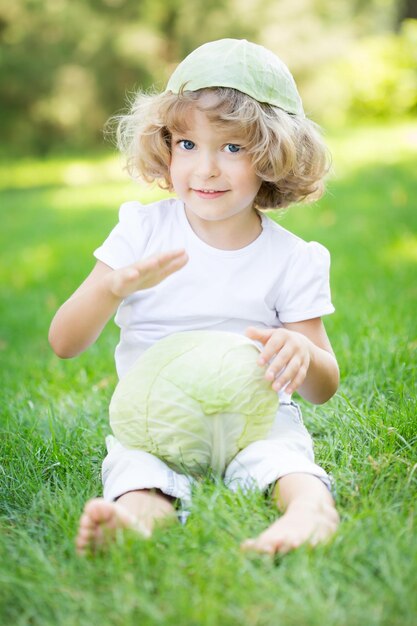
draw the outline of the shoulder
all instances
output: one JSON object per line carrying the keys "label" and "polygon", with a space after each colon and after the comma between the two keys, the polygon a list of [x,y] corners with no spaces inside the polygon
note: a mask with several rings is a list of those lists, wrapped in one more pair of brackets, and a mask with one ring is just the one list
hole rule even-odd
{"label": "shoulder", "polygon": [[269,244],[274,256],[273,260],[281,269],[281,273],[276,285],[276,292],[275,305],[281,323],[293,323],[312,319],[332,313],[334,309],[331,299],[329,278],[330,262],[330,255],[327,249],[319,243],[314,241],[308,242],[277,224],[269,218],[266,224],[269,234]]}
{"label": "shoulder", "polygon": [[144,205],[137,201],[124,202],[119,209],[119,220],[107,238],[100,247],[96,249],[94,253],[95,257],[113,268],[126,266],[142,258],[146,255],[149,243],[154,237],[160,237],[170,229],[173,218],[168,216],[176,215],[175,207],[177,202],[172,198]]}
{"label": "shoulder", "polygon": [[297,235],[284,228],[268,216],[263,213],[263,227],[268,234],[271,247],[280,257],[281,261],[287,261],[288,264],[308,263],[310,261],[314,264],[326,265],[330,263],[330,254],[326,247],[315,241],[306,241]]}
{"label": "shoulder", "polygon": [[157,224],[161,221],[176,213],[179,208],[179,201],[174,198],[169,198],[146,204],[142,204],[138,201],[129,201],[122,204],[119,210],[119,223],[129,228],[134,226],[147,224],[150,227]]}

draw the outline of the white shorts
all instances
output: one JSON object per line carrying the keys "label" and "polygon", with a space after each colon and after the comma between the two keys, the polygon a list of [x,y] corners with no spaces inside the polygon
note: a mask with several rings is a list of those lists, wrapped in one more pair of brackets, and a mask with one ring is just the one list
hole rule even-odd
{"label": "white shorts", "polygon": [[[307,473],[318,477],[331,490],[331,480],[327,473],[315,463],[312,440],[304,425],[299,407],[294,403],[285,404],[281,403],[273,425],[265,439],[254,442],[239,452],[228,465],[223,478],[225,483],[232,491],[257,489],[263,491],[270,485],[285,475],[293,473]],[[105,500],[113,501],[128,491],[156,488],[167,495],[180,500],[183,511],[191,506],[191,490],[195,479],[187,475],[177,473],[159,458],[144,451],[127,449],[112,435],[106,438],[108,453],[102,465],[103,495]]]}

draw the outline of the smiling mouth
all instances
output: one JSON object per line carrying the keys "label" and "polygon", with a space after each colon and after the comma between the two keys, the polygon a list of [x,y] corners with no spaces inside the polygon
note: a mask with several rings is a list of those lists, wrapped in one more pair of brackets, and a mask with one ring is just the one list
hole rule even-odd
{"label": "smiling mouth", "polygon": [[224,193],[226,190],[205,189],[194,189],[194,191],[201,193],[211,194],[220,193]]}
{"label": "smiling mouth", "polygon": [[221,198],[229,191],[227,190],[222,190],[202,189],[194,189],[192,190],[198,198],[209,201]]}

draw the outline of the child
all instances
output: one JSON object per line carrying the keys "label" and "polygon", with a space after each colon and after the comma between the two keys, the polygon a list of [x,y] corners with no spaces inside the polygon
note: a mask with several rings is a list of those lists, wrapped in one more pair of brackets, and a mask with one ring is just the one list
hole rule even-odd
{"label": "child", "polygon": [[[58,357],[74,357],[94,342],[114,313],[121,333],[115,356],[118,374],[121,378],[141,354],[155,342],[173,332],[201,329],[243,333],[263,346],[258,362],[281,399],[274,425],[265,440],[254,442],[238,454],[226,469],[224,480],[231,490],[273,487],[273,498],[283,515],[257,537],[243,542],[242,549],[268,553],[285,553],[304,543],[314,545],[329,538],[339,525],[327,473],[315,463],[311,439],[303,424],[299,407],[290,400],[294,391],[313,403],[324,403],[336,393],[339,377],[338,366],[320,316],[333,312],[329,288],[329,252],[318,243],[306,243],[262,214],[260,209],[285,207],[292,203],[321,196],[326,169],[326,150],[313,123],[306,119],[294,81],[286,66],[271,52],[244,40],[227,39],[204,44],[178,65],[162,95],[138,95],[128,115],[119,118],[118,137],[121,148],[127,154],[129,172],[174,191],[177,197],[144,206],[135,201],[122,205],[118,224],[94,254],[98,261],[89,276],[57,312],[51,324],[49,340]],[[101,543],[112,529],[129,528],[149,537],[156,524],[175,515],[174,500],[190,505],[191,477],[175,472],[162,461],[144,451],[126,449],[112,437],[103,467],[104,498],[89,500],[80,521],[76,547],[80,553]]]}

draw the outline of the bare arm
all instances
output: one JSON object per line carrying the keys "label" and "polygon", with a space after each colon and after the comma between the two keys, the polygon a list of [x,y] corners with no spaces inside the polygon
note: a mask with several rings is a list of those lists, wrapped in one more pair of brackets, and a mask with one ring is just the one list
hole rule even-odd
{"label": "bare arm", "polygon": [[76,356],[88,348],[99,336],[106,324],[113,315],[124,298],[136,291],[154,286],[176,271],[182,268],[187,262],[188,258],[184,250],[179,250],[150,257],[124,268],[113,270],[102,262],[98,261],[90,274],[80,286],[64,304],[59,308],[52,321],[49,332],[49,341],[54,352],[62,358],[68,358]]}
{"label": "bare arm", "polygon": [[286,390],[289,394],[296,390],[302,397],[315,404],[320,404],[325,402],[333,396],[337,390],[339,382],[339,370],[337,362],[321,318],[317,318],[300,322],[284,324],[284,328],[276,329],[265,329],[247,328],[247,335],[254,340],[260,341],[265,345],[259,361],[261,365],[270,362],[266,374],[267,379],[271,381],[273,388],[277,391],[289,383]]}

